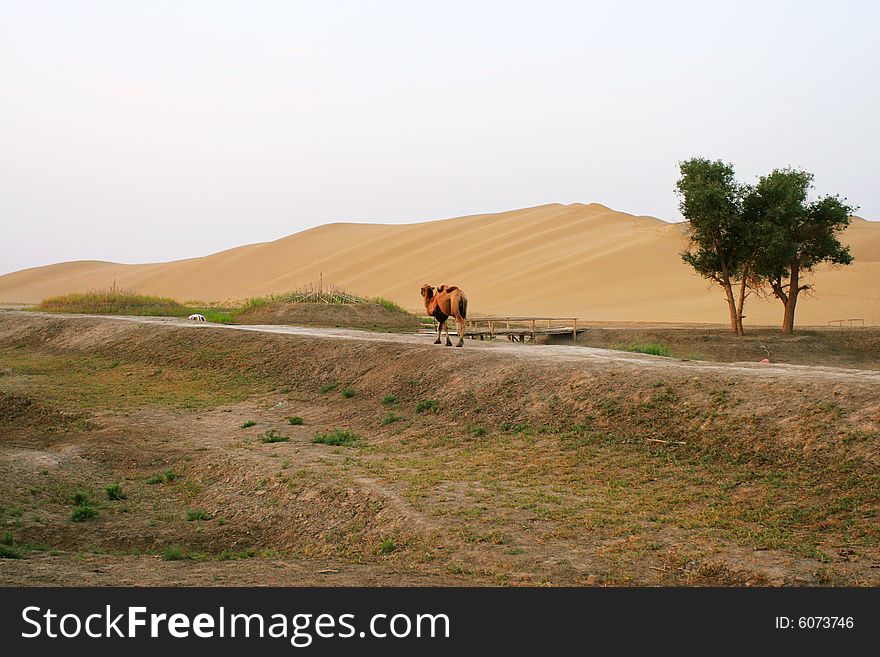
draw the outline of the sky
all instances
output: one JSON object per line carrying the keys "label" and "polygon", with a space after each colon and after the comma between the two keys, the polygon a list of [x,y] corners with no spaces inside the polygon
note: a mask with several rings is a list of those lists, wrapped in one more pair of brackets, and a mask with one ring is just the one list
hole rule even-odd
{"label": "sky", "polygon": [[203,255],[238,245],[271,240],[330,221],[405,223],[552,203],[596,202],[630,213],[680,221],[674,189],[678,161],[698,155],[732,162],[744,183],[781,165],[801,167],[815,173],[816,193],[845,195],[864,218],[880,219],[880,81],[876,40],[880,2],[725,2],[401,1],[90,1],[0,0],[0,273],[66,260],[91,259],[147,263]]}

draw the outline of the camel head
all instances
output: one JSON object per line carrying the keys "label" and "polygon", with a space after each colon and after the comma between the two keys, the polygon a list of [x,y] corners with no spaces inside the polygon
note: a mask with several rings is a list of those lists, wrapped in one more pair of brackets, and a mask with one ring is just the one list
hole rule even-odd
{"label": "camel head", "polygon": [[424,284],[420,290],[421,295],[426,304],[432,299],[434,295],[434,288],[428,284]]}

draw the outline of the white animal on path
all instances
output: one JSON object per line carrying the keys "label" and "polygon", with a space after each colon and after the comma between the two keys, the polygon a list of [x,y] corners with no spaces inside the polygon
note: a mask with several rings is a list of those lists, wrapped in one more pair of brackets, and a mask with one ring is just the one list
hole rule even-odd
{"label": "white animal on path", "polygon": [[195,313],[190,315],[187,319],[195,321],[203,322],[207,321],[205,317],[201,314]]}

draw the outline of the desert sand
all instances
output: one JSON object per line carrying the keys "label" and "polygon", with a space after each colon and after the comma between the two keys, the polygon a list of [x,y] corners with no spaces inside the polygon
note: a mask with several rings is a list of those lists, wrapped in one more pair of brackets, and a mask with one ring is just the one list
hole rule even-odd
{"label": "desert sand", "polygon": [[[553,204],[505,212],[402,225],[334,223],[303,231],[272,242],[247,245],[203,257],[165,263],[129,264],[95,261],[76,261],[23,270],[0,277],[0,302],[35,303],[50,295],[107,288],[115,281],[117,286],[139,292],[167,296],[183,301],[233,301],[292,289],[319,281],[362,295],[386,297],[409,309],[420,310],[419,287],[424,283],[456,283],[468,292],[471,314],[512,314],[576,316],[585,320],[720,323],[727,321],[723,295],[681,262],[679,254],[685,244],[683,225],[619,212],[594,204]],[[880,324],[880,223],[855,218],[841,240],[850,245],[856,263],[836,270],[823,265],[813,278],[815,294],[802,298],[798,307],[798,324],[826,325],[829,320],[860,318],[868,325]],[[747,324],[777,324],[781,319],[781,304],[776,300],[752,300],[746,305]]]}

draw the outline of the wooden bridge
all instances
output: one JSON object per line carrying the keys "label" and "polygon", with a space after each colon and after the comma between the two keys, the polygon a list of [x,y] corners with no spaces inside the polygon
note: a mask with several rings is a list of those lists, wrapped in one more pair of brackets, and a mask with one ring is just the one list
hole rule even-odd
{"label": "wooden bridge", "polygon": [[[470,318],[466,320],[465,337],[473,339],[492,339],[499,336],[505,336],[512,342],[527,342],[536,343],[537,337],[549,335],[571,335],[574,342],[579,334],[588,330],[586,326],[578,326],[578,318],[522,316],[491,316]],[[450,333],[457,333],[451,317],[447,324],[450,329]],[[436,321],[432,333],[436,333]]]}

